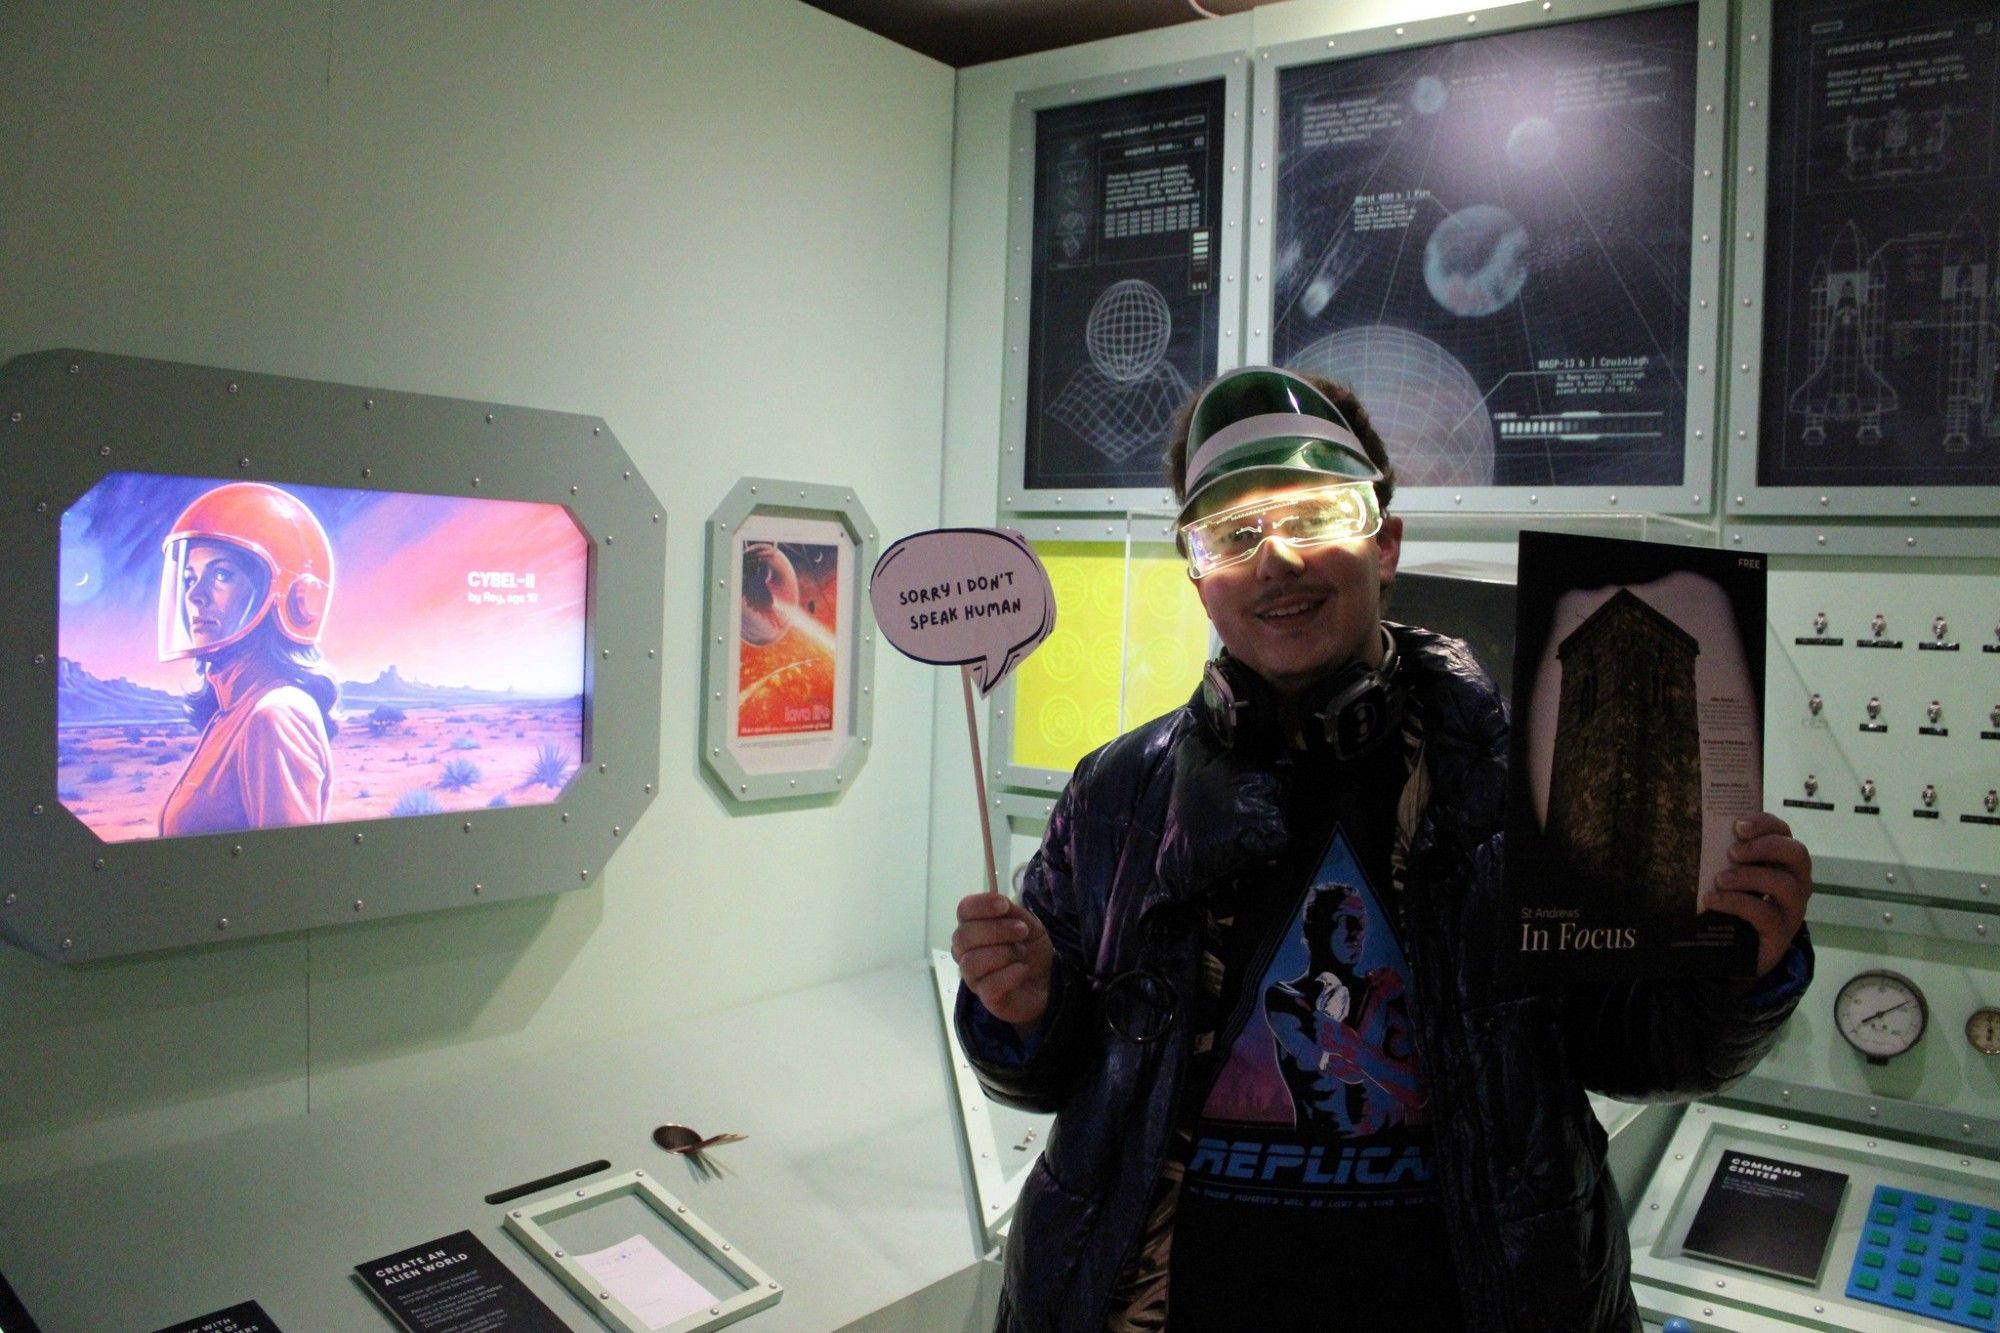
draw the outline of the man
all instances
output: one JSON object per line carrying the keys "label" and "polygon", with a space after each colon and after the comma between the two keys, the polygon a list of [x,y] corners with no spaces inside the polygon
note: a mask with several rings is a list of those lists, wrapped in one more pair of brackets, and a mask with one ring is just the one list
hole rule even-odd
{"label": "man", "polygon": [[952,949],[962,974],[957,1026],[983,1083],[995,1098],[1058,1116],[1021,1194],[1008,1248],[999,1327],[1009,1330],[1261,1330],[1308,1320],[1343,1329],[1636,1330],[1624,1220],[1585,1087],[1628,1100],[1709,1094],[1750,1069],[1771,1045],[1811,974],[1803,917],[1811,886],[1807,852],[1769,813],[1738,822],[1730,865],[1703,894],[1706,907],[1748,920],[1759,938],[1756,982],[1625,981],[1530,996],[1508,982],[1498,950],[1507,710],[1461,643],[1380,618],[1403,539],[1385,450],[1353,395],[1326,381],[1261,366],[1225,374],[1201,393],[1169,448],[1190,576],[1225,649],[1188,705],[1125,735],[1082,761],[1054,812],[1017,904],[992,894],[961,901]]}

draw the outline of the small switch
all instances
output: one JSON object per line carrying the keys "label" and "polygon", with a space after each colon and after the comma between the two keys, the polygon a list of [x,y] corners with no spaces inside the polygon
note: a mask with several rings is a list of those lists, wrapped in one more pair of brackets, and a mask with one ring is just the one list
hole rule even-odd
{"label": "small switch", "polygon": [[1941,700],[1932,700],[1926,706],[1926,715],[1929,722],[1935,725],[1941,720]]}
{"label": "small switch", "polygon": [[1988,814],[2000,812],[2000,789],[1988,789],[1983,798],[1983,805]]}
{"label": "small switch", "polygon": [[1934,784],[1926,783],[1921,794],[1922,803],[1927,809],[1936,806],[1938,793]]}
{"label": "small switch", "polygon": [[[1812,620],[1815,635],[1823,635],[1827,629],[1828,621],[1826,613],[1822,610],[1814,613]],[[2000,626],[1996,626],[1996,636],[2000,636]]]}
{"label": "small switch", "polygon": [[1808,798],[1815,796],[1819,785],[1816,775],[1808,774],[1804,780],[1803,785],[1804,792]]}
{"label": "small switch", "polygon": [[1882,704],[1879,696],[1871,696],[1866,705],[1866,713],[1871,720],[1879,718],[1882,710]]}
{"label": "small switch", "polygon": [[1887,622],[1884,614],[1878,612],[1874,614],[1871,620],[1871,632],[1874,638],[1882,638],[1886,631]]}
{"label": "small switch", "polygon": [[1948,631],[1948,624],[1944,616],[1938,614],[1932,622],[1932,633],[1934,640],[1942,641],[1946,638]]}
{"label": "small switch", "polygon": [[1823,707],[1823,696],[1816,692],[1810,695],[1808,702],[1809,713],[1814,716],[1818,716],[1821,712]]}
{"label": "small switch", "polygon": [[1875,782],[1871,778],[1862,780],[1860,787],[1861,796],[1864,803],[1872,803],[1875,799],[1877,788]]}

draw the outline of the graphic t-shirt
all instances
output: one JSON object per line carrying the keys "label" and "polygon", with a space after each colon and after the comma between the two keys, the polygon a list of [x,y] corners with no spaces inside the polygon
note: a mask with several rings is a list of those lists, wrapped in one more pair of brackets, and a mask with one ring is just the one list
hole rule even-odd
{"label": "graphic t-shirt", "polygon": [[1196,1010],[1197,1049],[1182,1091],[1180,1188],[1174,1207],[1166,1300],[1168,1327],[1176,1333],[1290,1326],[1305,1312],[1339,1329],[1452,1329],[1462,1318],[1436,1182],[1429,1088],[1417,1054],[1409,1002],[1409,969],[1396,933],[1391,870],[1397,803],[1408,768],[1393,744],[1369,759],[1341,766],[1297,755],[1280,764],[1291,848],[1270,873],[1224,891],[1211,902],[1202,1003]]}

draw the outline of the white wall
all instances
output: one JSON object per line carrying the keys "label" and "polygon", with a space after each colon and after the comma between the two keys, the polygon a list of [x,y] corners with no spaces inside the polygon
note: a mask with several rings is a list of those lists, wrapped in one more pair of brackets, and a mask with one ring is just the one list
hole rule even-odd
{"label": "white wall", "polygon": [[[874,746],[861,778],[837,802],[745,817],[717,796],[697,764],[703,520],[740,474],[851,485],[885,535],[935,525],[939,509],[953,72],[792,0],[713,0],[604,4],[163,3],[9,4],[0,13],[0,357],[60,345],[603,415],[669,510],[661,795],[596,885],[555,897],[66,970],[0,947],[0,1178],[29,1174],[398,1084],[449,1077],[468,1062],[576,1042],[914,959],[921,946],[930,763],[933,674],[887,651],[877,654]],[[35,460],[4,454],[0,472],[13,492]]]}

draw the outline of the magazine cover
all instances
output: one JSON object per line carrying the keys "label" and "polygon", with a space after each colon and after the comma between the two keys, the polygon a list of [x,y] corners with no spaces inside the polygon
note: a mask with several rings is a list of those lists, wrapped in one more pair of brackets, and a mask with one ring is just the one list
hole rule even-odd
{"label": "magazine cover", "polygon": [[1699,911],[1699,896],[1726,864],[1734,820],[1762,809],[1761,713],[1767,568],[1763,555],[1526,531],[1520,544],[1503,936],[1524,980],[1556,982],[1611,975],[1751,976],[1755,965],[1755,932],[1735,917]]}

